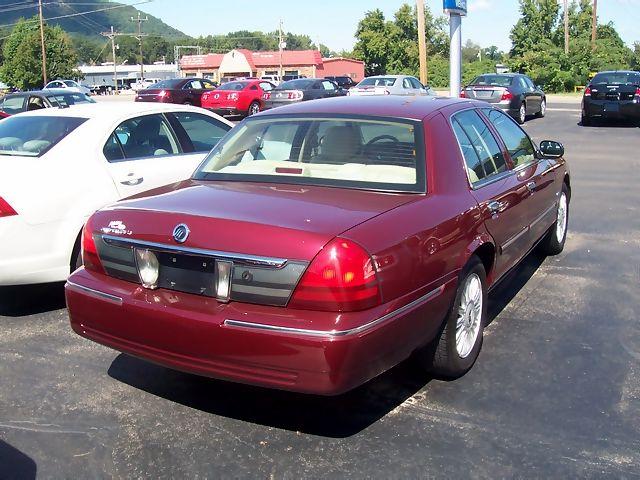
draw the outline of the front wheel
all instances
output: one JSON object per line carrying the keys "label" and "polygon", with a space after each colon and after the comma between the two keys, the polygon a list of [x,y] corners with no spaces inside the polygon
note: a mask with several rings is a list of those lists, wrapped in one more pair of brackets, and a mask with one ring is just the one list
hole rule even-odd
{"label": "front wheel", "polygon": [[569,190],[564,182],[559,198],[558,203],[556,221],[547,233],[540,246],[543,253],[547,255],[556,255],[562,252],[566,241],[569,212]]}
{"label": "front wheel", "polygon": [[535,115],[539,118],[543,118],[545,116],[546,112],[546,101],[544,98],[541,103],[539,112]]}
{"label": "front wheel", "polygon": [[487,314],[487,297],[486,274],[483,264],[477,256],[473,256],[461,274],[455,299],[439,334],[433,342],[418,352],[418,359],[426,369],[437,376],[452,378],[460,377],[471,368],[478,356],[482,344],[483,332]]}

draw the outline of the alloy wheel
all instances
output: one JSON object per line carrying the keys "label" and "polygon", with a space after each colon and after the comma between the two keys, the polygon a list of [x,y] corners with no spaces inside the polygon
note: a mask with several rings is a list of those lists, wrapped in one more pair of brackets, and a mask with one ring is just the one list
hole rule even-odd
{"label": "alloy wheel", "polygon": [[456,351],[461,358],[465,358],[469,355],[473,348],[481,328],[483,301],[482,283],[478,275],[473,272],[466,280],[460,300],[460,304],[456,324]]}
{"label": "alloy wheel", "polygon": [[567,222],[567,200],[566,195],[563,191],[559,200],[557,213],[556,230],[556,238],[559,244],[563,241],[566,232]]}

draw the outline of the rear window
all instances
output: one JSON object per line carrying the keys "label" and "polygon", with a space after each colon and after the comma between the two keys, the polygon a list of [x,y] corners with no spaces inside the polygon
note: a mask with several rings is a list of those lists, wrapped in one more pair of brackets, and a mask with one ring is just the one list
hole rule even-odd
{"label": "rear window", "polygon": [[24,156],[35,157],[40,156],[53,147],[70,133],[87,120],[86,118],[46,116],[26,116],[20,115],[7,118],[0,123],[0,155]]}
{"label": "rear window", "polygon": [[0,101],[0,109],[9,114],[12,115],[22,112],[24,109],[25,96],[20,95],[18,96],[8,96]]}
{"label": "rear window", "polygon": [[81,93],[77,93],[69,92],[71,93],[66,93],[47,95],[47,99],[54,105],[61,106],[69,106],[77,104],[90,103],[97,103],[93,99],[86,95]]}
{"label": "rear window", "polygon": [[371,77],[363,80],[357,85],[360,86],[393,86],[397,78],[389,77]]}
{"label": "rear window", "polygon": [[221,85],[216,89],[219,90],[227,90],[240,91],[244,89],[248,84],[247,82],[236,81],[234,82],[229,82]]}
{"label": "rear window", "polygon": [[510,86],[514,77],[513,76],[495,75],[482,75],[475,78],[471,83],[473,85],[485,85],[506,87]]}
{"label": "rear window", "polygon": [[426,185],[422,130],[419,123],[412,120],[344,117],[295,118],[270,116],[262,119],[258,117],[247,120],[232,130],[212,151],[201,165],[195,175],[195,179],[206,180],[258,181],[277,183],[330,186],[404,192],[424,192]]}
{"label": "rear window", "polygon": [[168,80],[164,80],[156,83],[150,86],[149,89],[161,89],[163,88],[168,89],[177,88],[178,86],[184,79],[170,79]]}
{"label": "rear window", "polygon": [[623,85],[627,84],[640,85],[640,74],[633,72],[603,72],[595,75],[591,82],[593,84],[614,84]]}

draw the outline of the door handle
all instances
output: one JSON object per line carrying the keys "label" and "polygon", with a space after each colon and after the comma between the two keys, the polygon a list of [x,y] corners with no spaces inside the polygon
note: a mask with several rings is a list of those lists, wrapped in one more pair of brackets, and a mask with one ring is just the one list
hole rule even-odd
{"label": "door handle", "polygon": [[[143,182],[144,178],[141,176],[142,177],[130,178],[129,178],[120,182],[121,184],[129,186],[133,186],[138,185]],[[127,177],[134,177],[134,173],[130,173]]]}
{"label": "door handle", "polygon": [[536,183],[532,181],[526,184],[527,189],[532,193],[536,190]]}
{"label": "door handle", "polygon": [[504,211],[505,210],[507,205],[506,202],[496,201],[490,201],[487,206],[492,215],[495,215]]}

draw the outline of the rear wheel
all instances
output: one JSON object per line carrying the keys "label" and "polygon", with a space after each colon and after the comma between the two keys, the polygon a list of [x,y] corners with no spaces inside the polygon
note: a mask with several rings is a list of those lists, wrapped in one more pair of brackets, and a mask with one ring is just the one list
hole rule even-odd
{"label": "rear wheel", "polygon": [[247,113],[247,116],[250,116],[256,114],[260,112],[260,105],[257,101],[253,101],[249,106]]}
{"label": "rear wheel", "polygon": [[546,101],[544,98],[541,103],[539,112],[535,115],[537,116],[535,117],[542,118],[545,116],[546,112]]}
{"label": "rear wheel", "polygon": [[587,115],[582,114],[581,119],[581,125],[584,126],[589,126],[593,123],[592,122],[589,116]]}
{"label": "rear wheel", "polygon": [[563,184],[562,190],[558,202],[557,214],[556,221],[547,233],[544,239],[540,245],[541,251],[547,255],[556,255],[562,252],[566,240],[569,212],[569,192],[566,184]]}
{"label": "rear wheel", "polygon": [[80,244],[80,239],[79,237],[74,246],[71,257],[70,264],[70,272],[72,273],[76,270],[83,265]]}
{"label": "rear wheel", "polygon": [[520,124],[524,124],[526,120],[526,104],[523,102],[520,107],[517,114],[516,119],[516,121]]}
{"label": "rear wheel", "polygon": [[418,353],[418,359],[427,370],[436,375],[451,378],[456,378],[463,375],[471,368],[478,356],[482,343],[483,329],[486,322],[487,308],[487,298],[486,273],[483,264],[477,256],[473,256],[461,274],[455,298],[439,335],[433,342]]}

